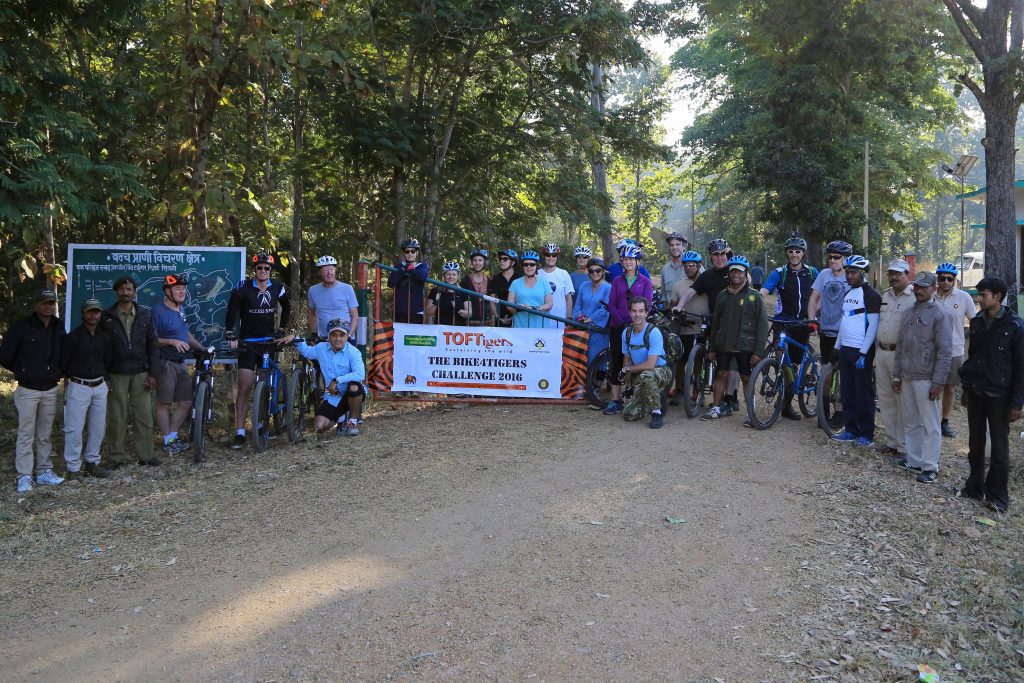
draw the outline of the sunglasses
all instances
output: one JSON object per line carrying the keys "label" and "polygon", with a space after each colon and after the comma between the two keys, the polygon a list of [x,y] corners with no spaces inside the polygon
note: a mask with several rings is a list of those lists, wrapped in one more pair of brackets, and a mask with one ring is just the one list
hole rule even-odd
{"label": "sunglasses", "polygon": [[787,254],[804,254],[803,250],[799,249],[787,249]]}
{"label": "sunglasses", "polygon": [[713,257],[718,256],[727,256],[729,252],[725,251],[719,251],[715,252],[711,252],[711,256]]}
{"label": "sunglasses", "polygon": [[257,271],[270,271],[273,269],[269,266],[258,266],[254,269]]}
{"label": "sunglasses", "polygon": [[589,270],[588,268],[588,273],[593,274],[599,274],[603,273],[603,269],[599,268],[590,268]]}
{"label": "sunglasses", "polygon": [[418,252],[418,250],[416,249],[403,249],[403,253],[408,254],[414,254]]}
{"label": "sunglasses", "polygon": [[941,282],[954,282],[956,278],[952,276],[940,276],[936,279]]}
{"label": "sunglasses", "polygon": [[829,260],[842,260],[844,256],[837,254],[829,254],[828,256]]}
{"label": "sunglasses", "polygon": [[525,262],[521,265],[525,268],[530,267],[535,268],[539,265],[538,264],[534,262]]}
{"label": "sunglasses", "polygon": [[507,256],[501,256],[500,258],[499,256],[499,261],[509,261],[513,260],[509,257]]}

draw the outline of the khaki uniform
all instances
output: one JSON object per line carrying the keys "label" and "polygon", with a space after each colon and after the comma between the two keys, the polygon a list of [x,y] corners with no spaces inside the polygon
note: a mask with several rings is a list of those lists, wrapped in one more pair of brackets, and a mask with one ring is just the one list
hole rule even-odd
{"label": "khaki uniform", "polygon": [[877,398],[882,426],[886,434],[886,444],[902,453],[906,453],[906,447],[901,404],[899,398],[892,390],[892,381],[896,352],[901,336],[902,314],[914,306],[916,300],[913,294],[912,287],[908,284],[902,293],[897,294],[891,287],[881,293],[882,303],[876,340],[876,355],[874,365],[874,370]]}

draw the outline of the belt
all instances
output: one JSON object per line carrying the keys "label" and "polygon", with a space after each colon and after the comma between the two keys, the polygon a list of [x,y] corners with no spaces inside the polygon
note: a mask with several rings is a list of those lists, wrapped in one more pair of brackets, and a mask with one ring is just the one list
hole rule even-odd
{"label": "belt", "polygon": [[888,351],[895,351],[897,348],[897,344],[886,344],[879,342],[877,344],[880,349]]}
{"label": "belt", "polygon": [[99,386],[104,383],[105,379],[101,377],[97,379],[91,380],[84,379],[73,377],[69,377],[70,381],[91,388]]}

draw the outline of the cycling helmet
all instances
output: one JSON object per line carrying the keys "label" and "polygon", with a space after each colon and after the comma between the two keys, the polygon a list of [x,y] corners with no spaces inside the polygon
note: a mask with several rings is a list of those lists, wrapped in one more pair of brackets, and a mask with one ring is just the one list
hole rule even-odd
{"label": "cycling helmet", "polygon": [[408,237],[400,242],[400,247],[402,250],[409,249],[413,249],[420,250],[420,244],[418,240],[414,238]]}
{"label": "cycling helmet", "polygon": [[592,257],[588,260],[587,265],[588,269],[593,266],[597,266],[603,269],[607,268],[603,259],[599,257]]}
{"label": "cycling helmet", "polygon": [[489,259],[489,250],[480,248],[477,248],[472,250],[469,254],[470,260],[476,256],[480,256],[487,260]]}
{"label": "cycling helmet", "polygon": [[622,250],[626,247],[632,245],[637,245],[636,241],[630,238],[623,238],[618,242],[616,246],[616,250],[621,254]]}
{"label": "cycling helmet", "polygon": [[949,262],[945,262],[939,264],[936,269],[936,274],[943,274],[941,273],[956,275],[958,274],[958,270],[955,264]]}
{"label": "cycling helmet", "polygon": [[750,271],[750,264],[747,258],[741,255],[737,255],[730,258],[727,263],[728,270],[733,270],[735,266],[741,268],[745,271]]}
{"label": "cycling helmet", "polygon": [[826,253],[836,253],[845,256],[853,255],[853,246],[848,242],[836,240],[831,242],[826,245]]}
{"label": "cycling helmet", "polygon": [[684,244],[688,244],[689,240],[681,233],[677,231],[673,231],[665,236],[666,242],[669,242],[673,240],[676,240],[680,241]]}
{"label": "cycling helmet", "polygon": [[847,257],[844,261],[844,268],[855,268],[860,269],[866,272],[870,269],[870,261],[864,256],[854,254]]}
{"label": "cycling helmet", "polygon": [[499,256],[504,255],[511,259],[513,262],[518,261],[519,257],[518,253],[513,249],[508,248],[498,252]]}
{"label": "cycling helmet", "polygon": [[535,263],[539,263],[540,259],[539,255],[536,251],[532,250],[527,250],[522,254],[521,261],[524,262],[530,260],[534,261]]}
{"label": "cycling helmet", "polygon": [[632,244],[626,246],[620,253],[620,258],[628,258],[643,259],[643,254],[642,249],[638,245]]}
{"label": "cycling helmet", "polygon": [[173,274],[171,275],[167,275],[164,279],[163,288],[166,289],[178,285],[189,285],[186,276],[179,274]]}
{"label": "cycling helmet", "polygon": [[788,239],[785,244],[785,249],[799,249],[805,252],[807,251],[807,244],[806,240],[797,236],[795,236]]}
{"label": "cycling helmet", "polygon": [[575,248],[573,253],[574,257],[585,257],[589,259],[593,255],[591,250],[585,246],[579,246]]}
{"label": "cycling helmet", "polygon": [[552,243],[547,243],[542,250],[542,254],[545,256],[555,256],[560,255],[561,251],[560,247],[556,244]]}
{"label": "cycling helmet", "polygon": [[727,252],[731,251],[731,247],[725,239],[719,238],[710,241],[707,248],[709,253],[722,252]]}
{"label": "cycling helmet", "polygon": [[700,253],[695,251],[690,250],[682,254],[681,259],[681,263],[701,263],[703,259]]}
{"label": "cycling helmet", "polygon": [[461,270],[460,264],[456,261],[445,261],[442,266],[442,272],[450,272],[454,271],[457,272]]}
{"label": "cycling helmet", "polygon": [[338,262],[333,256],[327,255],[319,257],[316,261],[316,266],[319,268],[325,266],[337,266]]}
{"label": "cycling helmet", "polygon": [[271,266],[275,264],[274,256],[265,252],[259,252],[252,257],[253,264],[258,264],[262,263],[271,265]]}

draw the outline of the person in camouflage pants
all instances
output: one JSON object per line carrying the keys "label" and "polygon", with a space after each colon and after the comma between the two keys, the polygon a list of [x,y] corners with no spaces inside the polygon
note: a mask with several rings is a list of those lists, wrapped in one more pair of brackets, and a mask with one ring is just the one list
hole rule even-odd
{"label": "person in camouflage pants", "polygon": [[641,419],[647,414],[651,414],[650,427],[656,429],[663,426],[663,415],[666,392],[672,381],[672,371],[666,360],[664,336],[660,330],[646,320],[650,304],[645,297],[634,297],[629,304],[630,316],[632,324],[623,331],[622,339],[623,357],[623,377],[625,385],[633,393],[623,410],[624,420],[633,421]]}

